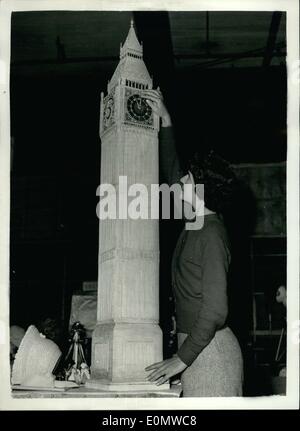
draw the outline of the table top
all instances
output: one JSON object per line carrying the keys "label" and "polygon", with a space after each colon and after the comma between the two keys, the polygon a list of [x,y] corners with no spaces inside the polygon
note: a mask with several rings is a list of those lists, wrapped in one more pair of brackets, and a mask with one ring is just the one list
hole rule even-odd
{"label": "table top", "polygon": [[50,389],[32,389],[26,388],[12,390],[12,396],[14,399],[27,398],[179,398],[181,390],[181,385],[174,385],[168,390],[153,390],[147,391],[143,390],[139,391],[106,391],[87,388],[83,385],[77,388],[72,388],[64,390],[57,390],[56,388]]}

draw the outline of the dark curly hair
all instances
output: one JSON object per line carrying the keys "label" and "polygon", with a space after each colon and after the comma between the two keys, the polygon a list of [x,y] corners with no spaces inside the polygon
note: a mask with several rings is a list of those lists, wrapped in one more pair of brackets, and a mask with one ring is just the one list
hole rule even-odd
{"label": "dark curly hair", "polygon": [[208,209],[217,213],[221,214],[230,208],[238,185],[237,179],[228,161],[222,158],[212,150],[202,156],[196,152],[190,160],[188,169],[190,170],[194,178],[195,184],[204,184],[204,197],[205,205]]}

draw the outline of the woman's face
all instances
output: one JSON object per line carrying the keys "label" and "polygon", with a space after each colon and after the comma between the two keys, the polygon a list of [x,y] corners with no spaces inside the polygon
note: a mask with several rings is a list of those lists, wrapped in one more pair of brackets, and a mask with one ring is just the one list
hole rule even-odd
{"label": "woman's face", "polygon": [[190,204],[191,206],[195,206],[195,186],[194,179],[192,174],[189,170],[188,173],[180,179],[180,184],[181,182],[182,188],[180,198],[181,198],[183,202]]}

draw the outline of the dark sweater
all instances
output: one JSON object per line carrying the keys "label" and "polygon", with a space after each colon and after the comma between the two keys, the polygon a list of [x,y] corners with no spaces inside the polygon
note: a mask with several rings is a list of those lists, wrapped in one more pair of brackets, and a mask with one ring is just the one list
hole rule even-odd
{"label": "dark sweater", "polygon": [[[179,238],[174,252],[172,264],[172,281],[176,307],[176,315],[177,331],[189,334],[177,353],[180,359],[189,366],[210,342],[214,336],[216,331],[225,326],[227,315],[227,274],[230,261],[229,243],[225,228],[221,218],[215,214],[209,214],[204,217],[204,226],[198,230],[183,230]],[[170,184],[177,182],[183,176],[176,151],[172,128],[161,128],[160,137],[160,155],[161,167],[166,181]]]}

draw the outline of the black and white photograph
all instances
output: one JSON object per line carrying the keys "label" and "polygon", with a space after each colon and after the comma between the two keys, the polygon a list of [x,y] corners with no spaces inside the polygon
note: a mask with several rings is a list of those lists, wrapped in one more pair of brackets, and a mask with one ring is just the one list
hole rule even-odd
{"label": "black and white photograph", "polygon": [[247,1],[239,8],[231,6],[231,1],[193,2],[166,2],[165,6],[122,2],[10,1],[3,0],[0,5],[1,28],[0,71],[1,269],[0,294],[1,394],[0,409],[6,410],[141,409],[250,409],[257,408],[294,409],[299,403],[299,21],[299,4],[295,1]]}

